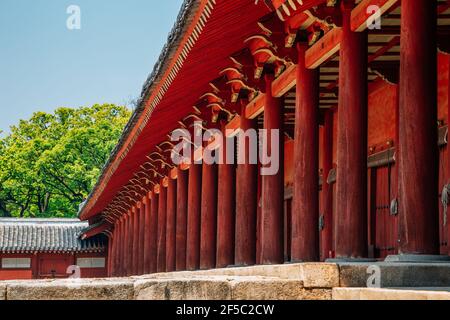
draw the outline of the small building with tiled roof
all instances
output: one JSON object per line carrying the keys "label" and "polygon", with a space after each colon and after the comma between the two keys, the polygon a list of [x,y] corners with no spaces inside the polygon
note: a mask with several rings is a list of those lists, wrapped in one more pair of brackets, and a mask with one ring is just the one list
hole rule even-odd
{"label": "small building with tiled roof", "polygon": [[79,269],[83,278],[100,277],[107,275],[106,263],[107,253],[107,238],[101,234],[90,238],[82,237],[89,228],[88,223],[75,219],[32,219],[0,218],[0,280],[27,279],[65,278],[71,275],[74,269]]}

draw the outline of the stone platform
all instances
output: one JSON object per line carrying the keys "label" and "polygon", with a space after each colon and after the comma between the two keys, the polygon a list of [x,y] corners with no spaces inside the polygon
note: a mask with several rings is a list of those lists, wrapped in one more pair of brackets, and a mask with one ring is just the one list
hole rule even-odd
{"label": "stone platform", "polygon": [[[155,300],[285,300],[398,299],[408,299],[412,298],[423,299],[450,299],[450,264],[445,263],[431,264],[387,263],[308,263],[230,268],[189,272],[162,273],[137,277],[101,279],[37,280],[0,282],[0,300]],[[382,289],[366,289],[367,278],[372,274],[367,271],[370,266],[379,270]]]}

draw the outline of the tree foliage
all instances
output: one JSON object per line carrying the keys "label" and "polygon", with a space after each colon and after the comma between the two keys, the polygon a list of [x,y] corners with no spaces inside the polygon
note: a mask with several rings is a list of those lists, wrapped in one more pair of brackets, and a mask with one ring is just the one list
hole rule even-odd
{"label": "tree foliage", "polygon": [[124,127],[130,116],[130,111],[125,107],[106,104],[75,109],[67,108],[59,108],[52,114],[37,111],[29,120],[21,120],[17,126],[11,127],[11,133],[5,137],[0,139],[0,216],[31,217],[72,217],[76,215],[79,205],[89,194],[110,154],[117,142]]}

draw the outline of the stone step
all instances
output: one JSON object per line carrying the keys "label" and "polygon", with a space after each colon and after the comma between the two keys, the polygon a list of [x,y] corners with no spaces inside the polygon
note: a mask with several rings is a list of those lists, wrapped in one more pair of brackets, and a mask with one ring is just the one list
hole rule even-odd
{"label": "stone step", "polygon": [[334,288],[332,292],[332,299],[335,300],[450,300],[450,288],[407,288],[395,289],[383,288],[379,289],[375,288]]}
{"label": "stone step", "polygon": [[217,276],[195,276],[165,279],[163,278],[158,278],[143,280],[137,280],[135,284],[135,299],[138,300],[331,300],[331,288],[305,288],[301,281],[268,277],[250,276]]}
{"label": "stone step", "polygon": [[170,278],[176,277],[179,278],[197,276],[229,276],[252,277],[270,277],[288,280],[293,280],[300,281],[305,288],[331,288],[339,286],[339,269],[337,264],[329,263],[296,263],[294,264],[272,265],[263,265],[244,267],[233,267],[227,268],[206,270],[163,273],[137,277],[132,278],[139,279]]}
{"label": "stone step", "polygon": [[172,275],[171,277],[158,277],[146,279],[93,279],[34,281],[24,281],[8,282],[0,284],[0,300],[262,300],[331,300],[332,288],[305,288],[301,280],[284,279],[273,277],[249,276],[221,276],[215,275],[203,276],[199,275],[179,276]]}
{"label": "stone step", "polygon": [[378,273],[381,281],[379,285],[383,288],[406,287],[450,287],[450,263],[410,263],[402,262],[350,263],[338,263],[340,275],[340,287],[368,287],[368,278]]}

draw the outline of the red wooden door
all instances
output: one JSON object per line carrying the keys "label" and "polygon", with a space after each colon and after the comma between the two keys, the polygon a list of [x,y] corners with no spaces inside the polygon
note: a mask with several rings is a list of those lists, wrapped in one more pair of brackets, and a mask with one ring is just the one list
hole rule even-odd
{"label": "red wooden door", "polygon": [[39,278],[43,279],[60,278],[67,278],[69,275],[66,273],[68,266],[72,265],[70,257],[56,256],[47,256],[45,257],[40,257],[39,262]]}
{"label": "red wooden door", "polygon": [[375,258],[384,259],[386,256],[398,253],[398,217],[395,213],[391,212],[391,202],[395,194],[394,166],[390,165],[371,169],[370,182],[369,209],[370,207],[369,222],[370,228],[369,232],[374,248],[373,254]]}

